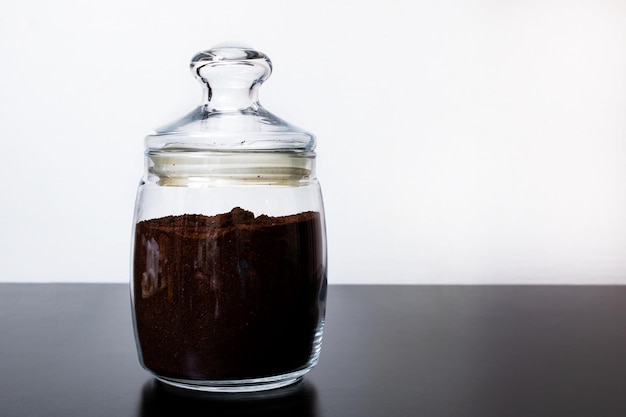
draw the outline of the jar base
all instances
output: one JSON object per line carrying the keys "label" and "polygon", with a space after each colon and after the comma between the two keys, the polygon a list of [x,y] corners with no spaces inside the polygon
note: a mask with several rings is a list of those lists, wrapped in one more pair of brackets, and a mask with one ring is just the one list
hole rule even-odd
{"label": "jar base", "polygon": [[308,369],[281,375],[261,378],[234,380],[198,380],[171,378],[156,375],[156,379],[170,386],[183,389],[206,392],[217,393],[247,393],[271,390],[285,387],[299,382],[308,371]]}

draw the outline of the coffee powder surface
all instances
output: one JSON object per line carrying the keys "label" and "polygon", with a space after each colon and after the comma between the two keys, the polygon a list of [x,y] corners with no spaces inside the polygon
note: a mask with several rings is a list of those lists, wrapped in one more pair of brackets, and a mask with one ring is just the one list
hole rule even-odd
{"label": "coffee powder surface", "polygon": [[141,360],[145,367],[161,376],[188,379],[221,380],[254,378],[277,375],[306,368],[313,353],[316,336],[324,314],[326,279],[323,233],[320,212],[307,212],[281,217],[257,216],[242,208],[234,208],[231,212],[212,216],[189,214],[140,221],[135,228],[133,271],[133,294],[135,327]]}

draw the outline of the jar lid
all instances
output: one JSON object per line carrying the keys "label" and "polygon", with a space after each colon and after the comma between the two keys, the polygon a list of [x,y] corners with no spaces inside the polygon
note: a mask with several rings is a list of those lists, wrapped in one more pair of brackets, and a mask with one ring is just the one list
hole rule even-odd
{"label": "jar lid", "polygon": [[193,56],[190,66],[192,72],[204,88],[203,103],[186,116],[154,131],[146,137],[146,149],[151,150],[188,150],[238,152],[272,151],[291,152],[314,152],[316,142],[314,135],[290,124],[274,115],[262,107],[258,99],[258,88],[271,75],[272,67],[270,59],[264,54],[243,44],[221,44]]}

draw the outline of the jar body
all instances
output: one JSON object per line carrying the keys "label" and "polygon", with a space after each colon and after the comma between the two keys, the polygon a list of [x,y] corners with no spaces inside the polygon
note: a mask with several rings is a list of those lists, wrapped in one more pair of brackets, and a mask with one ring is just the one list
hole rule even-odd
{"label": "jar body", "polygon": [[131,288],[135,334],[141,365],[162,381],[187,388],[214,391],[253,391],[273,388],[293,383],[313,368],[319,358],[324,322],[326,291],[326,242],[323,203],[319,184],[314,175],[314,155],[297,155],[274,153],[228,153],[161,151],[146,154],[147,170],[137,194],[132,247]]}

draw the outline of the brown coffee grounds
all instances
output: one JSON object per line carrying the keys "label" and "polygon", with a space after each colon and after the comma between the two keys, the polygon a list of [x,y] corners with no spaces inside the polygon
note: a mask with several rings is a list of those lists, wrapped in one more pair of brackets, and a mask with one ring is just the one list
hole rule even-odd
{"label": "brown coffee grounds", "polygon": [[281,217],[257,216],[239,207],[230,212],[213,216],[190,214],[140,221],[135,228],[133,282],[134,318],[141,359],[145,367],[159,375],[174,378],[215,380],[255,378],[286,373],[304,368],[312,355],[313,341],[324,311],[326,276],[321,218],[319,212],[307,212]]}

